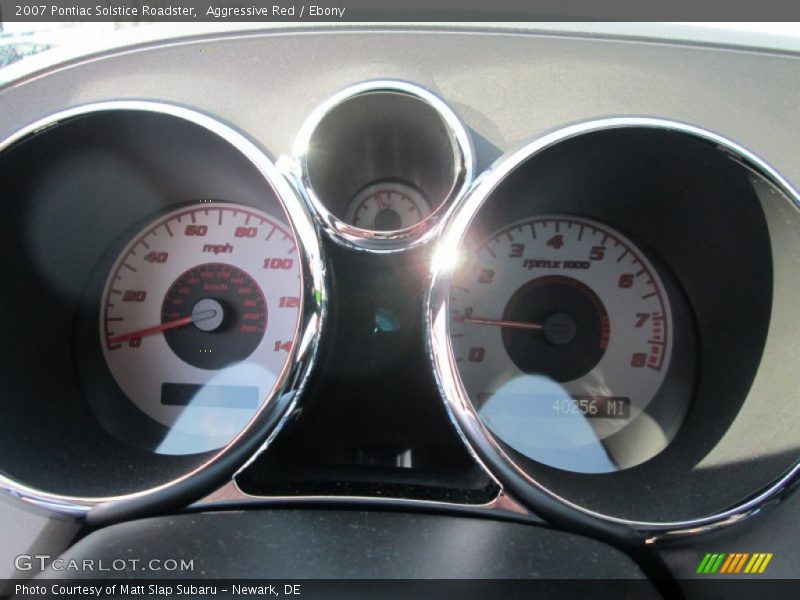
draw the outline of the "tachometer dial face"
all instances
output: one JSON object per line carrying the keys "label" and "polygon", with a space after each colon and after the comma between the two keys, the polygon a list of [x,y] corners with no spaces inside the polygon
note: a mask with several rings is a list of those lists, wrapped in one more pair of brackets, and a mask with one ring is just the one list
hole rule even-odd
{"label": "tachometer dial face", "polygon": [[136,235],[115,261],[104,289],[100,320],[100,342],[105,360],[114,380],[130,401],[149,417],[167,427],[169,432],[155,451],[170,454],[192,453],[217,448],[236,436],[270,395],[287,361],[298,324],[301,302],[301,273],[295,240],[290,228],[270,215],[242,205],[216,203],[189,206],[163,216]]}
{"label": "tachometer dial face", "polygon": [[411,186],[400,182],[384,181],[366,187],[353,198],[347,210],[346,221],[359,228],[374,231],[393,231],[405,229],[419,223],[431,214],[431,207],[421,193]]}
{"label": "tachometer dial face", "polygon": [[552,215],[518,221],[496,232],[478,248],[455,276],[450,298],[452,348],[464,385],[485,424],[503,441],[522,454],[541,463],[578,472],[608,472],[628,465],[624,449],[610,440],[638,419],[648,421],[647,410],[663,385],[672,354],[672,312],[662,279],[642,251],[622,234],[600,223],[582,218]]}

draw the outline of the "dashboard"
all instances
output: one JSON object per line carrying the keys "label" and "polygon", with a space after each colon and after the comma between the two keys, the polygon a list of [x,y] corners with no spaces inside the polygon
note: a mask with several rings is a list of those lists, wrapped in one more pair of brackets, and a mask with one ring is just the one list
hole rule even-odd
{"label": "dashboard", "polygon": [[[685,593],[706,550],[743,551],[751,536],[794,520],[792,489],[799,457],[796,351],[800,252],[796,110],[798,58],[794,53],[670,41],[466,27],[317,28],[215,34],[134,46],[56,65],[0,87],[0,196],[7,200],[0,228],[4,266],[0,483],[20,504],[84,524],[94,532],[78,541],[60,534],[48,543],[69,557],[113,554],[115,535],[140,549],[153,542],[138,527],[162,527],[165,513],[178,521],[162,547],[248,531],[232,557],[264,551],[255,532],[265,528],[302,547],[293,529],[321,540],[307,572],[277,560],[271,567],[207,561],[216,576],[384,577],[360,557],[337,564],[334,547],[367,543],[349,529],[374,528],[384,555],[419,552],[419,560],[394,564],[392,577],[532,577],[530,567],[509,556],[488,568],[466,572],[414,537],[442,525],[446,541],[490,539],[477,562],[516,544],[541,557],[544,577],[608,578],[597,557],[610,556],[629,577],[651,578],[659,594]],[[777,551],[769,574],[790,578],[797,555],[787,534]],[[586,561],[570,570],[560,565],[567,548]]]}

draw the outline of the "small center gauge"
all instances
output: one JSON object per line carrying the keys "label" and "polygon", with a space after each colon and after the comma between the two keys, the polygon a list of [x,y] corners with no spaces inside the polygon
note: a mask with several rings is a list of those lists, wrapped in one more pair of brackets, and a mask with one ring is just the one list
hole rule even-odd
{"label": "small center gauge", "polygon": [[368,186],[360,191],[353,199],[348,208],[346,216],[347,222],[359,228],[374,231],[396,231],[406,229],[422,221],[431,214],[431,206],[421,193],[409,184],[396,181],[382,181]]}

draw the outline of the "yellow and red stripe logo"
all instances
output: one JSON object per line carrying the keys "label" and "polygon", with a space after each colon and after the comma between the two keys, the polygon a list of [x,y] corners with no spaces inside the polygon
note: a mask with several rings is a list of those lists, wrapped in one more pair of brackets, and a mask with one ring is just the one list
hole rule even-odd
{"label": "yellow and red stripe logo", "polygon": [[764,573],[773,556],[773,553],[707,553],[702,560],[695,573],[702,574],[760,574]]}

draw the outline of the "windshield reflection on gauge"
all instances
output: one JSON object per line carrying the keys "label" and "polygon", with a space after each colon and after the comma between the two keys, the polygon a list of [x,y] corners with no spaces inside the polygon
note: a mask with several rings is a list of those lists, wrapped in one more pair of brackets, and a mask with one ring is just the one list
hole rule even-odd
{"label": "windshield reflection on gauge", "polygon": [[673,314],[665,283],[645,254],[624,235],[605,225],[582,217],[547,215],[520,220],[492,234],[455,275],[450,297],[452,346],[463,384],[486,426],[505,443],[524,456],[550,466],[575,472],[602,473],[630,467],[654,456],[669,443],[685,409],[681,405],[664,411],[663,391],[673,352]]}

